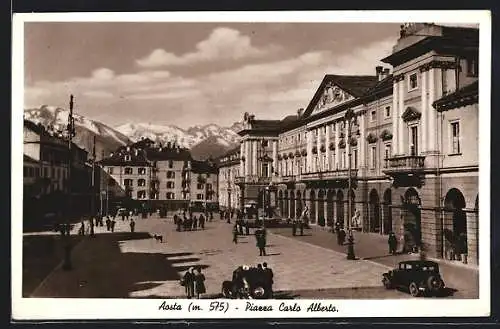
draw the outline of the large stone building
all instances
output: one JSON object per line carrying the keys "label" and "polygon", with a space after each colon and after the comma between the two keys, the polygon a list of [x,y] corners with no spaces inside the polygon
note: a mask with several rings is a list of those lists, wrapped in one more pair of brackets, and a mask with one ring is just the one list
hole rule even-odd
{"label": "large stone building", "polygon": [[[261,209],[271,205],[277,214],[287,218],[297,218],[307,205],[310,224],[329,225],[336,221],[363,231],[385,234],[393,230],[407,250],[424,249],[430,256],[451,258],[455,254],[468,254],[469,262],[478,262],[478,29],[445,27],[432,24],[407,24],[401,27],[401,33],[391,55],[381,61],[392,65],[392,74],[389,68],[377,67],[373,76],[326,75],[306,109],[282,120],[257,120],[252,114],[245,114],[239,156],[239,177],[235,178],[241,200],[239,206],[249,202],[257,203]],[[221,172],[236,169],[237,163],[234,158],[221,165]],[[226,186],[231,175],[219,175],[219,186]],[[349,196],[352,201],[350,212],[347,205]],[[227,186],[223,192],[229,195]]]}
{"label": "large stone building", "polygon": [[[135,206],[151,209],[156,209],[163,206],[171,210],[191,207],[206,208],[217,208],[217,169],[215,165],[209,162],[193,160],[188,150],[169,143],[165,146],[159,145],[148,139],[144,139],[138,142],[128,146],[120,148],[109,157],[99,162],[102,171],[106,173],[108,179],[101,181],[101,190],[106,191],[107,199],[116,199],[120,192],[130,199],[136,201]],[[114,189],[113,195],[110,188]]]}

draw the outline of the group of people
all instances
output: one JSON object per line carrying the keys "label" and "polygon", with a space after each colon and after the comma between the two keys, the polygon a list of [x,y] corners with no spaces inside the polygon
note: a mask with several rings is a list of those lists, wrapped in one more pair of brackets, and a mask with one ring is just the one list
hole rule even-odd
{"label": "group of people", "polygon": [[200,216],[198,217],[192,213],[187,214],[185,211],[182,215],[182,217],[176,214],[173,216],[174,223],[177,227],[176,231],[180,232],[181,230],[188,231],[197,230],[198,228],[205,229],[205,225],[206,219],[202,212],[202,214],[198,215]]}
{"label": "group of people", "polygon": [[204,275],[201,271],[201,267],[193,268],[195,267],[190,267],[186,272],[181,280],[180,284],[185,287],[185,292],[188,299],[195,298],[199,299],[202,294],[206,293],[206,289],[205,282],[206,279]]}
{"label": "group of people", "polygon": [[268,293],[269,298],[272,298],[273,285],[274,281],[274,274],[272,270],[265,261],[263,264],[259,264],[255,267],[251,267],[247,265],[239,266],[233,273],[232,281],[233,283],[233,294],[236,294],[239,289],[246,288],[251,288],[254,283],[258,282],[263,284],[265,289]]}

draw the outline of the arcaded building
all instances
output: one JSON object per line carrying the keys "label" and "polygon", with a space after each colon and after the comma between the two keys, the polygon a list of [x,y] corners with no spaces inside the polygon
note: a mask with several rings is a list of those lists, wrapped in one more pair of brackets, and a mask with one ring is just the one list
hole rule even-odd
{"label": "arcaded building", "polygon": [[[352,76],[327,74],[306,108],[282,120],[261,120],[245,113],[239,156],[240,176],[234,180],[240,191],[240,207],[249,202],[257,203],[260,208],[271,206],[277,216],[296,219],[307,205],[309,209],[308,221],[314,225],[328,226],[337,221],[360,231],[384,234],[394,231],[406,251],[425,250],[429,256],[456,259],[462,254],[467,255],[469,263],[478,263],[478,128],[478,29],[446,27],[431,24],[405,24],[401,29],[399,38],[390,55],[382,60],[387,66],[374,68],[374,75]],[[350,213],[348,207],[348,198],[352,200]],[[219,177],[220,185],[227,178]]]}

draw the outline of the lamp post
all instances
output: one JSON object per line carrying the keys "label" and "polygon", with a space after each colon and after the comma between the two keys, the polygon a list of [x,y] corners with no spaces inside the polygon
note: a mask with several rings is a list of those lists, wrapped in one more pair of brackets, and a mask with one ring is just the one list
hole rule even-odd
{"label": "lamp post", "polygon": [[[67,178],[68,200],[67,205],[68,209],[67,216],[70,216],[72,211],[72,182],[71,177],[72,155],[72,139],[76,134],[74,124],[73,111],[74,99],[73,95],[70,95],[70,109],[68,117],[68,123],[66,129],[68,141],[68,159]],[[66,240],[64,252],[64,260],[62,268],[67,271],[72,269],[71,254],[71,241],[69,237],[69,229],[66,233]]]}
{"label": "lamp post", "polygon": [[345,114],[345,119],[347,123],[347,137],[348,165],[348,194],[347,192],[348,200],[348,233],[349,231],[348,241],[347,260],[355,260],[354,243],[354,239],[352,229],[352,195],[351,190],[352,186],[351,169],[351,131],[352,125],[356,120],[356,115],[352,109],[348,109]]}

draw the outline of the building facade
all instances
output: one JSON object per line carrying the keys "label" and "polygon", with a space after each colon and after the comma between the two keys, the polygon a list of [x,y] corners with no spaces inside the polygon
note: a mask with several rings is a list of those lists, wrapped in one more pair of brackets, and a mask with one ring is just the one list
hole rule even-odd
{"label": "building facade", "polygon": [[[235,180],[240,192],[240,207],[249,202],[257,203],[259,208],[272,207],[277,217],[298,218],[307,206],[309,223],[326,226],[338,221],[351,228],[381,234],[395,232],[405,250],[425,250],[430,256],[454,259],[460,254],[467,254],[469,262],[478,263],[478,65],[478,29],[445,27],[432,24],[405,24],[391,55],[381,60],[392,66],[392,74],[389,68],[377,67],[373,76],[326,75],[306,109],[282,120],[256,120],[253,115],[245,114],[241,139],[239,176]],[[227,186],[230,176],[220,175],[220,186]],[[230,166],[220,165],[223,174]],[[237,164],[229,161],[233,167]]]}
{"label": "building facade", "polygon": [[229,151],[218,159],[218,185],[219,205],[223,210],[230,209],[239,209],[242,207],[241,203],[241,194],[239,186],[236,183],[236,178],[241,176],[240,172],[241,166],[241,157],[240,146],[234,149]]}
{"label": "building facade", "polygon": [[212,163],[193,160],[189,151],[169,143],[165,146],[155,143],[147,138],[128,146],[120,148],[109,157],[99,162],[100,168],[109,176],[106,181],[101,182],[101,190],[110,192],[110,186],[115,188],[115,194],[108,197],[113,199],[120,190],[124,196],[135,201],[135,205],[154,210],[165,206],[168,210],[183,209],[190,207],[197,207],[217,208],[217,168]]}

